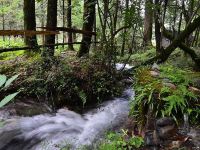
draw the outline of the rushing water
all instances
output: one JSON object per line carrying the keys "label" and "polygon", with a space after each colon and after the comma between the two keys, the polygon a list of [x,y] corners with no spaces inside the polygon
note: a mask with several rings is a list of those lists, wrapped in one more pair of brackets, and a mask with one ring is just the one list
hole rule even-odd
{"label": "rushing water", "polygon": [[90,111],[82,115],[76,113],[66,109],[62,109],[58,110],[56,114],[44,114],[31,117],[22,117],[7,119],[5,124],[0,130],[0,150],[58,150],[65,146],[69,144],[72,145],[72,149],[75,149],[81,145],[91,145],[104,135],[104,133],[108,130],[116,129],[120,127],[128,116],[129,106],[128,99],[133,98],[134,93],[130,88],[124,91],[122,98],[116,98],[112,100],[106,102],[97,108]]}

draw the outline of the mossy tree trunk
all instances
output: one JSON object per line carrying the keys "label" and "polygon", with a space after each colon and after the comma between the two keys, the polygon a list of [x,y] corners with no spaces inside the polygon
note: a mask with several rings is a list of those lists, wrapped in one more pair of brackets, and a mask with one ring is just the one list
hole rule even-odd
{"label": "mossy tree trunk", "polygon": [[[200,58],[195,52],[192,48],[188,47],[185,43],[181,42],[178,44],[178,47],[182,49],[185,53],[189,54],[193,61],[195,62],[196,66],[200,68]],[[163,29],[163,35],[167,38],[171,40],[173,40],[173,33],[169,31],[164,28]]]}
{"label": "mossy tree trunk", "polygon": [[[71,0],[67,0],[67,26],[68,28],[72,28],[72,15],[71,17],[72,13],[72,9]],[[73,39],[72,32],[68,32],[68,43],[72,43],[73,41]],[[74,44],[69,44],[68,47],[69,50],[74,50],[73,45]]]}
{"label": "mossy tree trunk", "polygon": [[162,62],[166,61],[173,51],[188,37],[189,37],[192,32],[199,27],[200,27],[200,16],[195,19],[194,20],[194,21],[187,26],[184,31],[180,33],[180,35],[176,37],[168,47],[164,50],[162,52],[159,56],[160,60],[160,62]]}
{"label": "mossy tree trunk", "polygon": [[157,55],[158,55],[162,53],[161,42],[162,36],[161,38],[161,33],[160,28],[161,30],[160,19],[160,0],[155,0],[155,7],[154,14],[155,28],[155,33],[156,45],[156,49]]}
{"label": "mossy tree trunk", "polygon": [[150,45],[151,47],[152,43],[151,41],[152,39],[152,32],[153,16],[153,12],[152,7],[153,1],[151,0],[146,0],[145,5],[145,11],[144,26],[144,33],[143,44],[144,46],[148,46]]}
{"label": "mossy tree trunk", "polygon": [[[55,29],[57,26],[57,0],[48,0],[47,13],[47,22],[46,27],[51,29]],[[54,50],[55,50],[54,46],[49,46],[45,48],[43,52],[43,57],[48,58],[46,57],[50,58],[54,56]],[[46,45],[50,45],[55,44],[55,35],[46,35],[45,38],[45,43]]]}
{"label": "mossy tree trunk", "polygon": [[[81,28],[85,31],[87,31],[92,32],[93,30],[94,23],[95,19],[95,10],[96,0],[84,0],[84,7],[83,24],[83,28]],[[80,57],[84,55],[89,54],[89,51],[91,43],[92,35],[86,34],[88,35],[84,34],[83,33],[82,40],[82,44],[80,45],[79,54],[78,52],[78,57]]]}
{"label": "mossy tree trunk", "polygon": [[[35,0],[24,0],[24,5],[23,9],[24,13],[24,28],[25,30],[36,31],[36,23],[35,8]],[[32,35],[34,36],[29,37],[31,36],[25,36],[24,39],[26,45],[30,47],[34,47],[37,46],[37,40],[36,35]],[[34,49],[38,51],[40,49]]]}

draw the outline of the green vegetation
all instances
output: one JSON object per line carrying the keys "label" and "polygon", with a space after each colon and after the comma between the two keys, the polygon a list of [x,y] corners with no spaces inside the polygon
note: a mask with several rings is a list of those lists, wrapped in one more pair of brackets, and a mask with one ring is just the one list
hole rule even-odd
{"label": "green vegetation", "polygon": [[[2,91],[7,89],[11,84],[18,76],[18,75],[13,76],[9,79],[6,79],[8,78],[4,75],[0,75],[0,91],[2,94]],[[0,101],[0,108],[1,108],[11,101],[12,99],[13,101],[14,97],[15,97],[20,93],[18,92],[14,92],[16,93],[10,94],[4,98]]]}
{"label": "green vegetation", "polygon": [[199,122],[200,115],[199,108],[200,103],[199,100],[200,95],[194,92],[191,88],[193,85],[192,79],[199,76],[199,74],[194,73],[187,70],[183,70],[169,65],[162,65],[160,71],[160,76],[156,78],[151,76],[150,71],[151,70],[149,67],[139,68],[136,72],[135,76],[136,82],[134,86],[135,92],[136,90],[136,95],[135,100],[132,101],[130,115],[134,116],[137,120],[140,125],[144,126],[146,123],[148,117],[153,117],[157,118],[166,116],[170,116],[174,118],[178,122],[182,122],[184,114],[188,114],[190,120],[192,124]]}
{"label": "green vegetation", "polygon": [[[133,89],[136,93],[135,99],[130,102],[130,116],[135,122],[130,125],[141,128],[141,136],[147,136],[142,133],[147,131],[148,119],[154,118],[154,123],[158,118],[167,117],[173,118],[180,127],[183,123],[185,114],[189,117],[189,123],[193,126],[200,124],[200,72],[200,35],[200,4],[198,0],[176,0],[172,1],[152,0],[125,0],[123,1],[117,0],[20,0],[0,0],[0,75],[0,109],[11,101],[19,92],[15,92],[20,89],[20,94],[19,101],[28,99],[34,102],[41,102],[46,104],[56,110],[60,108],[66,107],[70,110],[75,110],[82,113],[88,110],[91,106],[95,107],[102,102],[112,97],[121,96],[122,91],[134,81]],[[110,133],[104,141],[97,147],[101,150],[118,150],[138,149],[146,144],[142,137],[138,137],[134,135],[128,135],[128,131],[123,130],[122,133]],[[130,70],[123,70],[117,71],[115,67],[118,62],[135,66]],[[154,63],[158,64],[161,69],[151,69]],[[17,77],[19,79],[14,82]]]}
{"label": "green vegetation", "polygon": [[142,137],[134,136],[129,137],[127,133],[127,131],[123,130],[122,129],[122,133],[109,133],[107,136],[106,140],[102,142],[99,146],[98,150],[130,150],[139,148],[142,147],[144,142]]}
{"label": "green vegetation", "polygon": [[[13,63],[0,66],[0,71],[8,74],[12,75],[13,72],[21,72],[21,75],[19,76],[17,86],[13,87],[22,89],[21,95],[31,97],[35,97],[35,99],[45,99],[51,103],[55,107],[61,107],[66,104],[70,106],[76,105],[75,109],[79,110],[86,106],[95,104],[101,102],[101,101],[114,96],[120,95],[123,89],[124,85],[117,81],[117,78],[120,78],[120,75],[108,74],[106,69],[98,60],[92,59],[76,59],[71,56],[71,59],[64,59],[60,57],[55,58],[51,68],[44,70],[45,65],[40,57],[36,57],[36,56],[28,59],[27,61],[27,57],[22,59],[26,59],[26,62],[16,63],[18,64]],[[9,74],[8,70],[11,71]]]}

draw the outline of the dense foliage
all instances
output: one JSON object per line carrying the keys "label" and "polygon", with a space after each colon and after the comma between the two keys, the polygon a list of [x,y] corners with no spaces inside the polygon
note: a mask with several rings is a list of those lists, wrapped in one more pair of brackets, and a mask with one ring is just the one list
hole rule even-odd
{"label": "dense foliage", "polygon": [[136,117],[139,124],[144,126],[148,117],[153,117],[157,118],[166,116],[170,116],[174,118],[178,122],[183,122],[183,118],[184,114],[188,114],[191,123],[198,123],[200,115],[199,108],[199,93],[192,90],[190,87],[194,85],[193,78],[199,76],[199,74],[193,73],[187,70],[181,70],[175,67],[168,65],[162,65],[160,71],[160,77],[153,77],[151,74],[151,69],[147,67],[141,68],[137,70],[135,75],[136,81],[134,88],[136,92],[136,97],[131,104],[132,106],[130,114]]}

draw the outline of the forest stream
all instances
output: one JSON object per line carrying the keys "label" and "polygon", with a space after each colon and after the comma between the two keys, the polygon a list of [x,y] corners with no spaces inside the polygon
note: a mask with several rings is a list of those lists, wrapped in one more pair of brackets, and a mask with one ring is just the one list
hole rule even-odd
{"label": "forest stream", "polygon": [[82,115],[74,112],[67,109],[62,109],[58,110],[56,114],[46,114],[38,115],[31,117],[18,117],[12,118],[5,120],[5,124],[0,130],[0,150],[49,150],[53,150],[60,149],[68,144],[72,145],[73,149],[80,147],[80,145],[92,145],[96,141],[101,138],[103,134],[105,134],[107,130],[118,129],[123,123],[128,116],[129,108],[129,99],[134,96],[134,92],[130,89],[126,89],[123,93],[122,97],[118,98],[115,98],[100,105],[100,107],[93,109]]}
{"label": "forest stream", "polygon": [[[116,130],[122,127],[128,116],[129,110],[129,99],[134,98],[134,92],[129,88],[125,90],[120,98],[114,98],[111,100],[105,102],[93,109],[88,111],[87,113],[81,114],[71,111],[66,108],[59,109],[56,113],[47,113],[30,117],[10,116],[2,116],[3,113],[1,113],[1,118],[4,118],[4,125],[0,129],[0,150],[57,150],[61,149],[67,145],[71,145],[71,149],[76,149],[82,146],[82,145],[93,146],[98,140],[102,138],[106,131],[111,130]],[[119,64],[116,66],[118,70],[122,68],[122,65]],[[131,66],[125,66],[128,68]]]}

